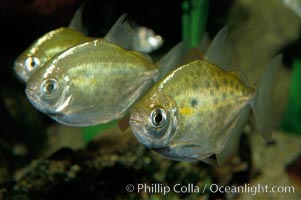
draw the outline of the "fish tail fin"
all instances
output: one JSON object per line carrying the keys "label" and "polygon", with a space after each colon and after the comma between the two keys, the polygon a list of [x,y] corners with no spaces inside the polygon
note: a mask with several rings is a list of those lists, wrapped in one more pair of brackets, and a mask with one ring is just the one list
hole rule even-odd
{"label": "fish tail fin", "polygon": [[272,115],[272,101],[280,69],[282,62],[283,55],[281,54],[273,59],[257,85],[256,93],[254,98],[251,103],[251,107],[254,115],[255,120],[258,130],[266,141],[271,141],[272,135],[272,131],[273,127],[271,113]]}
{"label": "fish tail fin", "polygon": [[170,72],[183,64],[183,59],[184,61],[186,53],[188,50],[188,46],[187,42],[183,41],[182,41],[175,46],[160,59],[157,63],[158,67],[159,65],[159,70],[160,76],[159,74],[158,81]]}

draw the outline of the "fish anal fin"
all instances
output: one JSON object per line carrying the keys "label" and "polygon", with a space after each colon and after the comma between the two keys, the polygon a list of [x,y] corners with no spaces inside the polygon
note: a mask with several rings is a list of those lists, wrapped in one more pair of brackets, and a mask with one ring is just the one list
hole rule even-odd
{"label": "fish anal fin", "polygon": [[249,106],[248,105],[242,108],[242,109],[237,116],[227,127],[224,134],[229,135],[225,145],[220,153],[216,154],[217,161],[218,165],[222,166],[223,165],[228,162],[235,157],[238,156],[240,137],[242,132],[249,119],[251,111]]}

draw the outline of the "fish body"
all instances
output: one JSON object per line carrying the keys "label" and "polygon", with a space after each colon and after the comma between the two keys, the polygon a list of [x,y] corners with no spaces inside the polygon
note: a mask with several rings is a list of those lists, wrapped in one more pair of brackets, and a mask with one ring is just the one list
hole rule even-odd
{"label": "fish body", "polygon": [[25,82],[27,81],[29,77],[33,74],[36,69],[41,67],[51,58],[58,53],[63,51],[72,46],[89,41],[93,40],[93,38],[88,37],[81,33],[71,28],[66,27],[62,27],[51,31],[45,34],[38,39],[34,42],[15,60],[14,69],[17,75]]}
{"label": "fish body", "polygon": [[[73,125],[93,125],[99,123],[104,123],[124,113],[124,112],[145,86],[150,84],[158,73],[156,66],[150,63],[148,59],[141,54],[133,51],[128,51],[103,39],[98,39],[91,42],[84,43],[69,49],[50,60],[43,68],[39,69],[33,77],[28,80],[26,92],[27,96],[36,108],[54,118],[61,123]],[[51,84],[55,84],[57,91],[53,92],[53,96],[46,94],[47,86],[47,81]],[[53,99],[58,100],[53,104]]]}
{"label": "fish body", "polygon": [[[212,163],[216,162],[221,165],[233,158],[238,150],[240,135],[253,113],[259,131],[267,141],[271,139],[271,130],[269,121],[270,117],[270,113],[268,108],[271,104],[271,99],[276,82],[275,83],[281,62],[281,56],[276,57],[268,69],[258,87],[251,87],[243,74],[238,71],[231,71],[226,67],[220,67],[207,59],[210,58],[217,63],[228,62],[228,59],[219,59],[214,56],[221,55],[220,52],[213,53],[209,50],[218,50],[211,46],[206,54],[202,60],[193,61],[174,70],[154,85],[145,96],[140,99],[133,107],[130,112],[130,125],[134,134],[139,142],[170,159],[184,161],[195,161],[200,160],[208,163]],[[214,46],[218,43],[213,41]]]}
{"label": "fish body", "polygon": [[75,46],[55,56],[34,74],[28,81],[26,89],[26,94],[28,98],[35,107],[42,112],[48,115],[60,123],[75,126],[86,126],[99,124],[108,122],[118,118],[122,117],[129,108],[139,97],[143,95],[160,75],[158,66],[150,61],[149,58],[138,52],[125,49],[112,43],[108,42],[104,39],[96,39],[96,40]]}
{"label": "fish body", "polygon": [[[152,88],[147,95],[142,98],[133,108],[130,122],[132,129],[138,140],[153,149],[172,159],[183,159],[192,160],[196,159],[203,160],[210,156],[221,152],[230,134],[224,134],[240,113],[249,103],[254,98],[255,90],[253,87],[247,87],[236,72],[226,72],[212,64],[204,60],[198,60],[181,67],[171,73]],[[156,118],[163,119],[161,112],[166,116],[166,123],[162,127],[156,128]],[[149,116],[156,111],[159,113],[149,120]],[[144,122],[150,122],[147,128]],[[148,140],[144,136],[149,135]],[[156,139],[152,138],[154,134]]]}

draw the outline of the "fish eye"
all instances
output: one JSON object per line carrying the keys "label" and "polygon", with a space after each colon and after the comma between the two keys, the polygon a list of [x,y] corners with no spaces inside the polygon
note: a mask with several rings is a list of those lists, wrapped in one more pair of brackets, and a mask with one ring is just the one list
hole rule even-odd
{"label": "fish eye", "polygon": [[40,65],[40,60],[36,57],[28,57],[25,61],[25,66],[29,72],[30,71],[31,71],[36,68]]}
{"label": "fish eye", "polygon": [[50,95],[55,93],[56,92],[58,88],[58,84],[57,80],[53,79],[47,79],[44,81],[43,82],[41,86],[41,92],[46,95]]}
{"label": "fish eye", "polygon": [[153,127],[158,128],[162,127],[166,121],[167,117],[165,110],[164,110],[161,108],[157,108],[153,110],[150,115],[151,122]]}

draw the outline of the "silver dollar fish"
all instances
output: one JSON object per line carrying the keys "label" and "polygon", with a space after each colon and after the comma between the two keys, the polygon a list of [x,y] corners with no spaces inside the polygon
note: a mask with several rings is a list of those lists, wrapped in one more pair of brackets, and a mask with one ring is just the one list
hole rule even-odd
{"label": "silver dollar fish", "polygon": [[[104,39],[96,39],[96,40],[75,46],[55,56],[41,68],[28,80],[26,88],[26,94],[31,103],[39,110],[48,115],[60,123],[75,126],[86,126],[99,124],[108,122],[123,116],[135,101],[148,90],[153,83],[177,65],[178,61],[184,53],[183,45],[180,44],[173,49],[156,64],[152,63],[149,58],[138,52],[127,50]],[[120,42],[124,36],[118,36],[119,32],[115,32],[114,38],[120,38]],[[127,46],[130,40],[125,40],[123,46]]]}
{"label": "silver dollar fish", "polygon": [[81,16],[83,7],[82,5],[76,12],[71,22],[68,27],[62,27],[51,31],[45,34],[38,39],[34,42],[20,55],[16,59],[14,65],[14,69],[19,78],[26,82],[31,75],[36,69],[41,67],[52,57],[56,54],[74,45],[93,40],[92,38],[85,36],[86,31],[82,26]]}
{"label": "silver dollar fish", "polygon": [[[84,3],[76,12],[69,26],[67,27],[62,27],[51,31],[45,34],[38,39],[29,46],[21,55],[16,58],[14,65],[14,69],[19,78],[26,82],[29,78],[37,69],[42,67],[47,61],[55,55],[73,46],[86,42],[91,41],[96,39],[85,35],[87,32],[82,25],[82,11]],[[127,14],[123,14],[116,22],[109,31],[104,38],[108,41],[122,46],[125,48],[130,49],[135,48],[133,44],[136,43],[134,38],[137,37],[134,29],[130,30],[129,25],[127,21],[125,21],[126,15]]]}
{"label": "silver dollar fish", "polygon": [[233,71],[229,72],[227,67],[221,68],[217,66],[228,66],[224,64],[229,60],[220,57],[224,51],[227,44],[225,40],[226,29],[222,29],[216,37],[209,48],[203,60],[198,60],[191,62],[176,69],[155,84],[144,97],[141,98],[133,107],[130,112],[130,126],[137,139],[143,144],[170,159],[176,160],[195,161],[200,160],[209,163],[216,162],[221,165],[232,158],[237,151],[240,135],[243,129],[249,120],[251,114],[254,114],[259,130],[259,131],[266,140],[271,140],[270,112],[271,100],[281,64],[282,56],[278,56],[274,59],[256,88],[249,86],[244,76],[238,71]]}

